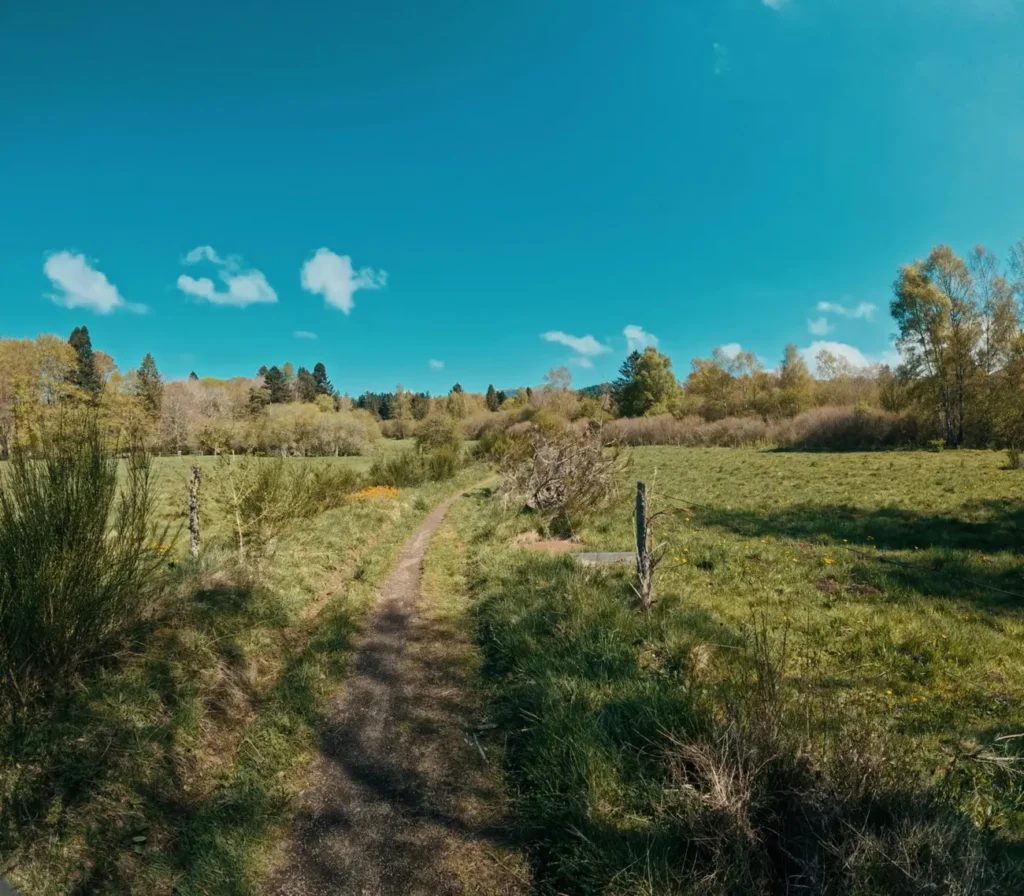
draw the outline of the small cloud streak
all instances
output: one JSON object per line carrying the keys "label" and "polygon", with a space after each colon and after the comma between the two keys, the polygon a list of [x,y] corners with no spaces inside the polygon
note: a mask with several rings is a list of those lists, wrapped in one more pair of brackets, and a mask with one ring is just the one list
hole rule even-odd
{"label": "small cloud streak", "polygon": [[727,48],[716,42],[712,44],[714,56],[713,72],[715,76],[720,76],[729,71],[729,56]]}
{"label": "small cloud streak", "polygon": [[187,295],[208,301],[212,304],[234,307],[245,307],[251,304],[272,304],[278,301],[277,293],[270,285],[262,272],[255,269],[245,271],[239,258],[235,257],[223,258],[209,245],[196,247],[183,258],[184,264],[191,265],[207,262],[219,267],[218,276],[228,289],[221,291],[209,277],[196,278],[182,273],[177,280],[178,289]]}
{"label": "small cloud streak", "polygon": [[293,333],[295,338],[303,340],[315,340],[318,338],[317,334],[309,331],[298,330]]}
{"label": "small cloud streak", "polygon": [[115,285],[110,282],[104,273],[91,266],[84,255],[61,251],[48,256],[44,263],[44,272],[57,292],[47,295],[53,302],[70,309],[87,309],[103,315],[122,309],[144,314],[146,306],[126,303]]}
{"label": "small cloud streak", "polygon": [[627,349],[629,352],[636,351],[642,351],[648,347],[657,347],[658,343],[657,337],[652,334],[645,331],[642,327],[635,325],[627,325],[623,331],[627,344]]}
{"label": "small cloud streak", "polygon": [[323,296],[327,304],[349,314],[354,306],[353,295],[357,290],[377,290],[387,285],[387,272],[366,268],[354,270],[350,256],[338,254],[323,246],[303,266],[301,272],[301,285],[306,291]]}
{"label": "small cloud streak", "polygon": [[734,359],[742,352],[742,346],[738,343],[730,343],[718,347],[718,350],[727,358]]}
{"label": "small cloud streak", "polygon": [[594,365],[592,360],[588,357],[584,356],[576,356],[569,359],[569,363],[584,369],[592,369]]}
{"label": "small cloud streak", "polygon": [[831,313],[852,319],[859,319],[872,320],[876,309],[875,305],[871,303],[863,302],[854,307],[846,306],[842,304],[822,301],[817,304],[817,311],[822,312]]}
{"label": "small cloud streak", "polygon": [[445,361],[432,359],[429,362],[429,368],[436,370],[440,370],[444,369],[445,365]]}
{"label": "small cloud streak", "polygon": [[819,336],[824,336],[831,332],[833,328],[826,317],[820,317],[816,319],[807,321],[808,329],[812,335]]}
{"label": "small cloud streak", "polygon": [[762,0],[763,5],[775,11],[780,10],[789,0]]}
{"label": "small cloud streak", "polygon": [[810,346],[798,350],[800,355],[810,367],[814,368],[818,354],[824,351],[846,361],[855,369],[862,369],[878,364],[884,364],[894,367],[900,363],[901,359],[895,347],[891,347],[876,356],[866,354],[859,349],[851,345],[832,341],[819,340],[813,342]]}
{"label": "small cloud streak", "polygon": [[590,334],[580,337],[573,336],[560,331],[549,331],[542,334],[541,338],[547,341],[564,345],[570,348],[579,355],[588,357],[595,356],[611,351],[610,347],[600,343]]}

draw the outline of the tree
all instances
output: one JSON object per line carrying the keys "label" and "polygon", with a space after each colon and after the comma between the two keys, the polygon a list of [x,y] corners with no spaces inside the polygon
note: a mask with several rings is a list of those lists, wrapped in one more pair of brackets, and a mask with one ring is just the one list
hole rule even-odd
{"label": "tree", "polygon": [[485,400],[486,405],[489,411],[493,412],[498,410],[500,403],[497,392],[492,384],[490,384],[487,389]]}
{"label": "tree", "polygon": [[325,366],[322,362],[317,362],[313,369],[313,377],[316,384],[317,394],[333,396],[335,390],[328,378]]}
{"label": "tree", "polygon": [[397,384],[391,404],[391,417],[398,425],[398,432],[399,438],[405,438],[409,424],[412,418],[410,393],[403,388],[401,384]]}
{"label": "tree", "polygon": [[450,391],[453,393],[463,393],[463,387],[459,383],[455,383]]}
{"label": "tree", "polygon": [[653,347],[647,347],[643,353],[632,351],[620,368],[619,377],[612,385],[611,393],[617,404],[621,415],[629,417],[638,417],[653,412],[665,412],[679,390],[678,382],[672,372],[670,358]]}
{"label": "tree", "polygon": [[316,399],[318,394],[317,382],[314,376],[305,367],[300,367],[296,375],[295,392],[298,400],[305,403],[313,403]]}
{"label": "tree", "polygon": [[162,379],[152,355],[147,352],[135,376],[135,385],[134,392],[140,401],[147,414],[154,420],[159,418],[161,409],[164,389]]}
{"label": "tree", "polygon": [[814,380],[796,346],[792,343],[786,345],[779,373],[779,409],[784,416],[794,416],[812,406],[814,398]]}
{"label": "tree", "polygon": [[423,420],[428,416],[431,405],[429,394],[425,393],[415,393],[411,399],[411,411],[414,420]]}
{"label": "tree", "polygon": [[894,297],[890,309],[899,330],[898,346],[903,354],[905,365],[910,374],[921,378],[939,412],[947,445],[956,446],[963,442],[971,382],[977,365],[975,350],[980,341],[982,327],[973,278],[967,265],[947,246],[941,245],[934,248],[927,259],[902,267],[894,284]]}
{"label": "tree", "polygon": [[507,399],[507,395],[505,391],[499,390],[497,393],[497,404],[499,408],[505,403]]}
{"label": "tree", "polygon": [[263,378],[269,397],[270,403],[283,403],[289,401],[290,397],[290,391],[283,372],[276,366],[272,366],[267,371]]}
{"label": "tree", "polygon": [[192,382],[198,382],[199,378],[195,371],[191,371],[189,375],[189,380]]}
{"label": "tree", "polygon": [[88,328],[83,326],[74,328],[68,341],[77,354],[77,363],[71,375],[71,382],[95,402],[102,388],[102,382],[96,369],[95,359]]}

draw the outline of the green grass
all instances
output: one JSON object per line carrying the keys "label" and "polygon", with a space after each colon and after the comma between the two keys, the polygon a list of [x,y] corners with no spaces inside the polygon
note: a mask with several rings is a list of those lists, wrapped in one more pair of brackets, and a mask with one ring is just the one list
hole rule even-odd
{"label": "green grass", "polygon": [[[764,716],[777,712],[788,730],[768,738],[786,762],[765,763],[781,780],[803,780],[797,756],[810,749],[844,812],[859,819],[858,791],[843,775],[866,762],[873,769],[871,806],[888,805],[908,825],[888,848],[884,824],[859,836],[875,845],[839,862],[848,866],[839,892],[894,892],[914,876],[941,872],[898,866],[893,857],[919,834],[964,869],[969,850],[986,851],[1005,866],[1019,864],[1024,830],[1024,787],[1014,771],[1024,740],[998,740],[1024,731],[1024,597],[1024,572],[1019,536],[1024,530],[1024,474],[1004,470],[1002,454],[965,452],[827,455],[715,449],[638,448],[633,473],[647,482],[656,512],[655,535],[667,552],[655,580],[656,605],[648,617],[637,610],[628,570],[581,571],[570,559],[514,549],[515,537],[546,522],[534,515],[502,513],[493,499],[456,507],[456,522],[470,551],[467,563],[493,711],[508,747],[508,774],[542,891],[570,893],[752,892],[727,877],[758,852],[748,844],[732,859],[705,855],[743,802],[707,822],[714,794],[698,772],[730,737],[763,746]],[[588,547],[618,551],[632,548],[631,494],[576,530]],[[782,664],[778,695],[758,694],[758,669],[766,657]],[[985,834],[973,846],[960,821],[964,817]],[[754,799],[748,808],[752,820],[765,808]],[[764,650],[752,647],[757,630],[765,634]]]}
{"label": "green grass", "polygon": [[[184,561],[186,538],[179,538],[171,552],[164,597],[123,653],[96,669],[79,687],[0,732],[0,873],[27,894],[108,893],[169,894],[250,894],[274,858],[274,849],[293,814],[307,762],[316,751],[322,703],[342,679],[360,621],[405,540],[434,504],[480,477],[480,470],[469,468],[453,481],[402,490],[397,497],[355,501],[294,525],[276,542],[272,555],[250,569],[240,569],[225,542],[227,526],[208,503],[204,515],[204,554],[199,569]],[[157,460],[155,470],[164,522],[183,522],[186,478],[192,458]],[[368,465],[368,460],[289,460],[293,463]],[[216,474],[214,459],[200,459],[208,485]]]}

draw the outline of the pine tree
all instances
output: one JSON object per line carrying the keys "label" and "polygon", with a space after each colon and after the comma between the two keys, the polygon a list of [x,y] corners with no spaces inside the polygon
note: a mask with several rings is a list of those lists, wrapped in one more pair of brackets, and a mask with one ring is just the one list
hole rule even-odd
{"label": "pine tree", "polygon": [[325,365],[321,362],[317,362],[314,367],[312,375],[315,381],[317,394],[321,394],[334,396],[334,388],[327,376]]}
{"label": "pine tree", "polygon": [[194,382],[198,382],[199,378],[195,371],[192,371],[189,375],[189,381]]}
{"label": "pine tree", "polygon": [[87,326],[74,328],[69,339],[69,343],[75,350],[77,354],[77,364],[71,375],[70,382],[93,398],[97,398],[102,389],[102,384],[96,370],[93,350]]}
{"label": "pine tree", "polygon": [[500,403],[497,392],[492,384],[490,384],[487,389],[485,400],[488,410],[493,412],[498,410]]}
{"label": "pine tree", "polygon": [[276,365],[269,368],[264,376],[264,381],[269,397],[271,403],[284,403],[288,401],[290,396],[290,391],[283,373]]}
{"label": "pine tree", "polygon": [[136,374],[136,382],[135,391],[147,413],[154,419],[158,418],[161,410],[163,393],[163,382],[152,355],[147,352]]}
{"label": "pine tree", "polygon": [[453,385],[451,392],[453,393],[463,393],[463,387],[458,382]]}
{"label": "pine tree", "polygon": [[306,403],[314,403],[318,394],[317,382],[314,376],[305,367],[300,367],[296,376],[295,391],[297,400]]}

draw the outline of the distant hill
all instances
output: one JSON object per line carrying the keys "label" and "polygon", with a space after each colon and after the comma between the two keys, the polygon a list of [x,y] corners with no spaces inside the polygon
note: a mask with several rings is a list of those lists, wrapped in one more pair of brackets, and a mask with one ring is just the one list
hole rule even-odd
{"label": "distant hill", "polygon": [[581,397],[598,398],[610,392],[612,384],[608,382],[589,386],[577,390]]}

